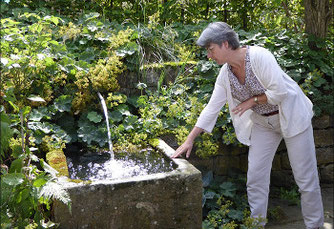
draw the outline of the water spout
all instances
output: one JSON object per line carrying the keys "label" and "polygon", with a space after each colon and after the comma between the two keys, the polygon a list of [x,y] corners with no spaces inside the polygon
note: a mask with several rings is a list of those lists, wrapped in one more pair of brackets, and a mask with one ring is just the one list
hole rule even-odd
{"label": "water spout", "polygon": [[107,107],[104,99],[102,95],[98,92],[97,92],[100,99],[101,103],[104,113],[106,121],[108,134],[109,154],[110,152],[111,158],[112,159],[114,159],[113,147],[111,139],[111,135],[109,121]]}

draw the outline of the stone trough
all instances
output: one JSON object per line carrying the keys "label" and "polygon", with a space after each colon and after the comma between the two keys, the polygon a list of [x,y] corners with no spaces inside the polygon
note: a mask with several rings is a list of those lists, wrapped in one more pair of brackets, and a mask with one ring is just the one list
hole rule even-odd
{"label": "stone trough", "polygon": [[[78,182],[68,179],[63,180],[63,185],[69,193],[71,198],[71,213],[66,205],[59,202],[55,202],[53,207],[54,211],[54,218],[55,222],[60,223],[60,228],[119,229],[127,229],[134,228],[139,229],[164,228],[173,229],[190,228],[192,229],[201,228],[202,220],[202,182],[201,173],[185,159],[174,159],[173,161],[176,165],[176,169],[170,172],[160,173],[121,179],[115,179],[86,182]],[[168,156],[173,154],[174,150],[161,140],[158,147]]]}

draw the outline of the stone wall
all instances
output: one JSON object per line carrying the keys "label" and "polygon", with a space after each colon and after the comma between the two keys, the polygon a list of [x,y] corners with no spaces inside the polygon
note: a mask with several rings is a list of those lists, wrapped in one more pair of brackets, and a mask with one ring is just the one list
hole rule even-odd
{"label": "stone wall", "polygon": [[[131,95],[140,95],[140,90],[136,88],[139,82],[146,84],[148,89],[150,89],[154,91],[157,90],[157,86],[161,75],[164,74],[162,85],[167,85],[171,82],[174,82],[178,74],[181,70],[181,66],[166,66],[163,68],[149,68],[142,72],[141,76],[138,73],[130,71],[126,71],[119,76],[118,77],[118,82],[120,86],[120,92],[128,96]],[[185,67],[185,71],[187,71],[195,65],[191,64],[187,64]]]}
{"label": "stone wall", "polygon": [[[333,183],[334,159],[334,118],[330,116],[326,115],[324,116],[313,119],[314,139],[315,139],[317,163],[321,182],[324,183]],[[222,146],[219,155],[204,159],[196,157],[193,153],[190,162],[202,171],[213,171],[215,175],[223,176],[228,174],[228,171],[233,170],[237,170],[246,173],[247,169],[247,164],[248,148],[246,147],[242,148],[226,146]],[[278,186],[291,187],[291,184],[295,184],[292,174],[291,166],[290,166],[284,141],[282,141],[274,158],[271,176],[271,185]]]}

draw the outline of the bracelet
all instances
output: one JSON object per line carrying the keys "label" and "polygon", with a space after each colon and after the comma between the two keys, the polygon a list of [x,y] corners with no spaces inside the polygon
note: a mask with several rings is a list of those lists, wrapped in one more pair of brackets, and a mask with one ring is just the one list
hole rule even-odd
{"label": "bracelet", "polygon": [[254,102],[258,105],[259,105],[259,101],[257,96],[255,97],[254,98]]}

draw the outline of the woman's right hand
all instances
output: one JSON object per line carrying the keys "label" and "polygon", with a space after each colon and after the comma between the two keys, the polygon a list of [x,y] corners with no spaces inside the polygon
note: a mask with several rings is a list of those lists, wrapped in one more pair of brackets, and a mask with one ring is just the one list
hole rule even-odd
{"label": "woman's right hand", "polygon": [[193,141],[189,141],[187,140],[180,146],[179,146],[175,152],[171,157],[172,158],[176,158],[180,156],[184,153],[186,152],[186,158],[190,158],[189,157],[191,153],[191,151],[193,147]]}
{"label": "woman's right hand", "polygon": [[204,131],[204,130],[200,128],[195,126],[188,136],[185,142],[179,147],[177,149],[173,155],[172,154],[171,158],[176,158],[180,156],[184,153],[186,152],[186,158],[189,158],[191,151],[193,147],[194,141],[197,136]]}

